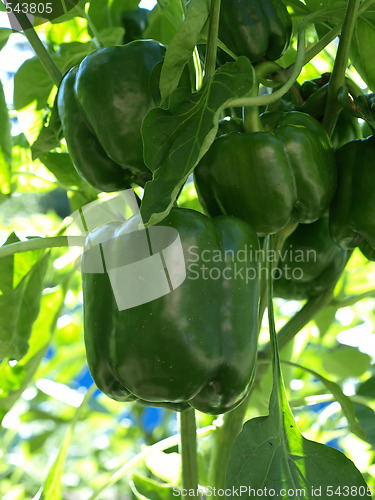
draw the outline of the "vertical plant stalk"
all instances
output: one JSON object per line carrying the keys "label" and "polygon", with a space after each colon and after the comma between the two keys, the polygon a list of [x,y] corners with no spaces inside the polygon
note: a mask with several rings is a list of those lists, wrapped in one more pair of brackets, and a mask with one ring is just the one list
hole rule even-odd
{"label": "vertical plant stalk", "polygon": [[[251,390],[249,394],[246,398],[239,406],[232,411],[225,414],[223,418],[223,424],[215,432],[215,439],[210,467],[210,482],[218,489],[225,488],[225,475],[230,453],[234,440],[241,431],[247,408],[252,392]],[[274,246],[273,249],[277,256],[282,249],[287,237],[295,231],[298,223],[292,220],[287,226],[274,237]],[[259,319],[259,333],[261,328],[261,325],[267,302],[267,280],[262,280],[260,286]],[[264,245],[264,255],[265,259],[262,265],[267,265],[268,260],[267,255],[267,249]],[[277,263],[273,261],[269,265],[273,270]],[[256,375],[258,385],[259,383],[259,368]],[[254,109],[258,112],[258,108],[249,108]]]}
{"label": "vertical plant stalk", "polygon": [[57,86],[60,84],[62,78],[62,74],[43,44],[39,38],[37,34],[26,15],[20,12],[14,12],[14,14],[23,30],[24,30],[24,34],[37,56],[46,70],[54,84]]}
{"label": "vertical plant stalk", "polygon": [[205,67],[204,76],[203,83],[214,73],[216,65],[217,45],[220,12],[221,0],[211,0],[211,4],[209,21],[208,42],[207,40]]}
{"label": "vertical plant stalk", "polygon": [[341,106],[337,98],[339,89],[345,84],[345,75],[347,67],[348,57],[349,51],[356,22],[360,0],[348,0],[347,8],[334,65],[328,86],[327,101],[323,121],[323,125],[330,136],[332,135],[339,114],[341,109]]}
{"label": "vertical plant stalk", "polygon": [[223,417],[223,424],[215,430],[215,439],[212,457],[211,460],[209,474],[209,484],[215,487],[217,490],[225,488],[225,473],[227,468],[230,452],[234,441],[241,430],[247,408],[249,395],[236,409],[227,413]]}
{"label": "vertical plant stalk", "polygon": [[182,459],[182,485],[184,489],[198,491],[198,479],[197,456],[196,431],[195,410],[192,408],[180,412],[180,434],[181,436],[180,451]]}

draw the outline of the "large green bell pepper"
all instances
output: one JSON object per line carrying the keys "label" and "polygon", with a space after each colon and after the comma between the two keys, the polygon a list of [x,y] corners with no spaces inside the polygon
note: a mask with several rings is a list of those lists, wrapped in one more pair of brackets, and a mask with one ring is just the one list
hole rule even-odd
{"label": "large green bell pepper", "polygon": [[292,30],[291,18],[286,8],[280,0],[222,0],[221,4],[219,28],[219,39],[237,56],[245,55],[253,62],[257,62],[263,59],[274,60],[280,58],[288,46]]}
{"label": "large green bell pepper", "polygon": [[87,56],[79,66],[73,68],[65,75],[60,86],[57,98],[59,114],[61,119],[63,132],[74,164],[79,174],[96,188],[105,191],[111,191],[123,189],[134,183],[142,185],[151,178],[151,173],[143,161],[143,147],[140,128],[144,116],[155,103],[150,87],[150,80],[154,67],[164,59],[165,47],[154,40],[140,40],[121,46],[107,47],[96,51]]}
{"label": "large green bell pepper", "polygon": [[352,249],[366,241],[371,248],[375,249],[375,167],[374,163],[375,151],[375,137],[371,136],[365,139],[352,141],[336,151],[336,158],[338,170],[338,187],[330,208],[330,228],[333,239],[341,248]]}
{"label": "large green bell pepper", "polygon": [[292,219],[302,223],[311,223],[323,215],[332,199],[336,185],[336,173],[334,156],[330,140],[322,125],[313,118],[303,113],[295,112],[285,113],[266,113],[261,116],[265,128],[272,131],[255,132],[250,134],[230,133],[217,137],[195,170],[195,181],[198,194],[202,206],[209,215],[228,214],[244,219],[261,235],[276,233],[284,227]]}
{"label": "large green bell pepper", "polygon": [[251,251],[259,250],[259,241],[253,230],[244,221],[231,217],[219,217],[213,220],[193,210],[175,208],[159,225],[177,229],[181,240],[187,273],[185,281],[168,294],[147,303],[119,311],[107,273],[85,272],[91,248],[95,248],[98,243],[113,236],[111,251],[116,258],[130,254],[134,235],[138,229],[139,219],[134,217],[121,226],[104,226],[89,235],[83,258],[84,329],[88,363],[92,375],[99,388],[110,397],[119,401],[137,400],[144,404],[181,410],[190,406],[207,413],[218,414],[231,410],[246,397],[252,384],[256,362],[258,326],[258,265]]}
{"label": "large green bell pepper", "polygon": [[348,252],[338,247],[333,241],[330,235],[328,217],[324,217],[311,224],[300,224],[297,228],[286,240],[280,254],[278,269],[275,273],[274,288],[274,295],[286,299],[292,299],[303,300],[322,292],[338,280],[348,260]]}

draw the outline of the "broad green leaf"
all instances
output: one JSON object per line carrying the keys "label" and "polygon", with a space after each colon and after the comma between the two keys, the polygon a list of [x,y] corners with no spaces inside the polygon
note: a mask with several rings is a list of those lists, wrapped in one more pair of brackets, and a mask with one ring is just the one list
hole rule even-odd
{"label": "broad green leaf", "polygon": [[[8,28],[0,28],[0,50],[5,46],[8,40],[10,35],[12,32],[12,30]],[[4,6],[4,4],[0,3],[0,6]]]}
{"label": "broad green leaf", "polygon": [[12,154],[12,145],[11,128],[7,105],[6,102],[2,83],[0,80],[0,196],[5,195],[9,195],[11,191],[10,177],[10,173]]}
{"label": "broad green leaf", "polygon": [[[38,250],[18,254],[0,259],[0,315],[1,319],[0,328],[0,358],[9,358],[19,360],[26,354],[29,346],[28,342],[32,331],[32,326],[39,313],[41,296],[43,289],[44,278],[47,268],[49,256],[48,252]],[[12,233],[5,244],[10,244],[20,240]]]}
{"label": "broad green leaf", "polygon": [[141,476],[137,474],[134,474],[130,482],[130,486],[133,493],[137,500],[170,500],[173,496],[173,487],[170,485],[152,480],[146,477]]}
{"label": "broad green leaf", "polygon": [[178,88],[170,96],[168,109],[154,108],[147,114],[143,122],[142,129],[144,144],[144,157],[146,163],[153,173],[153,180],[146,183],[141,209],[142,218],[145,223],[152,224],[159,222],[167,215],[172,207],[181,188],[192,171],[213,142],[217,131],[220,112],[225,108],[230,107],[232,101],[240,97],[244,97],[252,91],[254,84],[254,71],[248,59],[241,56],[236,62],[226,64],[216,71],[206,82],[200,91],[194,94],[187,94],[185,88]]}
{"label": "broad green leaf", "polygon": [[[70,10],[64,14],[54,19],[51,19],[51,22],[55,24],[62,23],[70,20],[76,17],[85,17],[85,4],[86,4],[88,0],[80,0],[77,2],[78,1],[71,2],[68,8]],[[73,5],[76,4],[72,9],[70,5]]]}
{"label": "broad green leaf", "polygon": [[49,471],[40,496],[41,500],[62,500],[62,481],[61,481],[64,469],[65,462],[69,447],[71,443],[75,426],[79,419],[82,411],[96,388],[94,385],[87,393],[83,401],[76,411],[70,426],[65,436],[63,443],[57,456],[52,466]]}
{"label": "broad green leaf", "polygon": [[350,58],[355,68],[371,90],[375,92],[375,61],[373,57],[369,57],[369,48],[374,46],[375,42],[375,6],[370,6],[358,19],[354,31],[350,51]]}
{"label": "broad green leaf", "polygon": [[0,367],[0,422],[18,399],[26,388],[35,374],[48,348],[55,327],[58,316],[64,303],[66,292],[63,288],[49,290],[51,291],[42,295],[40,313],[33,325],[32,332],[29,342],[30,347],[26,355],[17,364],[12,366],[4,360]]}
{"label": "broad green leaf", "polygon": [[169,96],[177,87],[183,70],[186,64],[191,57],[194,49],[198,42],[200,34],[208,18],[211,3],[207,0],[190,0],[185,19],[167,49],[161,72],[160,81],[160,93],[163,100]]}
{"label": "broad green leaf", "polygon": [[115,27],[113,28],[107,28],[99,32],[98,37],[100,44],[104,47],[116,45],[121,45],[126,30],[122,27]]}
{"label": "broad green leaf", "polygon": [[357,421],[356,419],[353,402],[349,397],[344,394],[340,386],[313,370],[304,366],[299,365],[295,363],[284,362],[292,366],[297,367],[310,373],[316,378],[322,382],[327,389],[333,396],[340,405],[343,413],[348,421],[351,432],[358,436],[361,439],[366,440],[366,435],[364,431]]}
{"label": "broad green leaf", "polygon": [[44,154],[40,158],[41,162],[53,173],[57,180],[60,185],[65,188],[69,188],[73,186],[82,186],[87,184],[82,180],[75,169],[68,153],[49,152]]}
{"label": "broad green leaf", "polygon": [[36,140],[32,145],[31,148],[32,159],[35,160],[41,157],[44,153],[48,153],[50,151],[59,147],[62,136],[62,132],[61,123],[58,110],[57,109],[57,99],[55,99],[48,122],[48,125],[44,125],[39,134]]}
{"label": "broad green leaf", "polygon": [[[98,32],[102,31],[103,29],[111,27],[111,22],[109,12],[109,4],[107,0],[91,0],[89,6],[88,11],[88,15],[90,20],[90,24],[93,25]],[[94,36],[89,25],[88,29],[91,36]]]}
{"label": "broad green leaf", "polygon": [[155,39],[166,45],[170,43],[178,29],[183,19],[183,15],[180,0],[168,0],[163,2],[159,1],[150,14],[148,21],[148,26],[144,33],[144,37]]}
{"label": "broad green leaf", "polygon": [[341,378],[356,377],[360,377],[369,367],[371,362],[371,358],[368,354],[360,352],[357,348],[349,346],[340,346],[330,351],[326,351],[323,358],[323,365],[325,370]]}
{"label": "broad green leaf", "polygon": [[14,78],[14,105],[17,110],[20,110],[36,100],[37,104],[36,109],[43,109],[46,107],[48,98],[53,87],[53,81],[40,61],[37,57],[33,57],[26,60],[17,71]]}
{"label": "broad green leaf", "polygon": [[368,402],[372,403],[372,408],[365,404],[357,403],[354,404],[355,410],[355,414],[362,427],[364,428],[366,434],[366,438],[371,445],[375,448],[375,428],[374,424],[375,418],[375,376],[374,376],[362,383],[357,387],[356,394],[361,397],[365,398]]}
{"label": "broad green leaf", "polygon": [[[246,485],[250,485],[240,498],[251,498],[263,496],[269,496],[287,499],[315,499],[317,495],[326,498],[340,498],[343,486],[349,487],[350,498],[360,499],[367,490],[367,486],[361,474],[352,462],[344,454],[333,448],[308,440],[301,435],[295,422],[288,403],[280,367],[272,303],[272,284],[268,283],[268,305],[270,333],[273,355],[273,387],[269,408],[269,415],[252,419],[245,423],[243,429],[234,442],[228,465],[226,479],[226,488],[232,489],[233,494],[228,498],[236,498],[236,492]],[[272,271],[272,264],[268,263],[268,270]],[[256,494],[258,489],[262,492]]]}

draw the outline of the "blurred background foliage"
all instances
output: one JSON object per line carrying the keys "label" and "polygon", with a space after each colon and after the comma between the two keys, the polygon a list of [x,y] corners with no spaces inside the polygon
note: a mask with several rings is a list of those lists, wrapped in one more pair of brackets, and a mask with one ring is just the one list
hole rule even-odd
{"label": "blurred background foliage", "polygon": [[[113,474],[147,447],[179,432],[176,413],[131,403],[123,404],[113,402],[97,390],[88,398],[84,399],[93,382],[86,364],[82,328],[82,298],[80,276],[74,265],[77,254],[62,248],[48,251],[28,252],[0,261],[0,271],[3,278],[12,266],[19,281],[13,290],[32,305],[22,315],[8,304],[0,302],[0,420],[0,497],[4,500],[26,500],[42,498],[73,500],[94,498],[94,492],[104,485],[109,486],[96,498],[116,500],[146,498],[151,483],[155,499],[171,498],[166,484],[178,484],[180,471],[177,438],[168,443],[165,451],[157,451],[119,473],[117,482],[110,480]],[[335,300],[311,322],[281,354],[281,358],[309,368],[338,385],[352,401],[360,431],[353,433],[355,418],[346,414],[321,379],[301,368],[284,364],[283,371],[291,405],[302,433],[307,437],[340,449],[352,459],[375,492],[375,343],[374,326],[375,293],[374,289],[375,265],[355,251],[336,289]],[[11,118],[12,144],[11,168],[3,161],[1,173],[2,192],[0,200],[0,243],[13,242],[25,237],[57,234],[71,212],[96,198],[97,192],[77,177],[62,142],[52,155],[39,155],[30,147],[39,135],[41,128],[52,119],[51,111],[56,90],[38,59],[34,57],[22,35],[0,28],[1,77]],[[180,2],[176,0],[164,0],[150,10],[138,8],[138,0],[92,0],[89,4],[79,3],[75,11],[52,23],[39,24],[37,32],[62,72],[99,46],[123,43],[142,36],[169,43],[178,26],[177,19],[182,16]],[[198,427],[209,427],[198,442],[201,483],[205,484],[213,423],[219,426],[221,419],[197,413]],[[334,42],[303,68],[299,82],[315,78],[332,68],[336,48]],[[254,390],[247,414],[248,418],[267,413],[271,379],[269,373]],[[276,300],[277,327],[281,327],[301,308],[302,302]],[[193,183],[188,181],[179,199],[179,205],[200,210]],[[296,49],[292,46],[280,62],[284,67],[293,61]],[[352,68],[349,75],[365,90],[365,84]],[[312,28],[308,34],[309,46],[317,41],[318,34]],[[4,331],[12,324],[15,337],[7,340]],[[267,342],[267,323],[265,319],[260,341]],[[56,477],[62,481],[63,494],[56,485]],[[294,18],[296,27],[301,15],[296,12]]]}

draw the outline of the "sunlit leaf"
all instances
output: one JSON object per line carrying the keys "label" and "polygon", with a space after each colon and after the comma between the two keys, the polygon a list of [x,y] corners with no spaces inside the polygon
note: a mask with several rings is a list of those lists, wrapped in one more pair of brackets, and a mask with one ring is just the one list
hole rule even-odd
{"label": "sunlit leaf", "polygon": [[163,219],[170,211],[181,187],[214,140],[218,127],[219,115],[221,110],[231,105],[231,101],[249,94],[254,86],[254,71],[248,59],[242,56],[235,62],[226,64],[216,71],[198,93],[188,95],[185,88],[178,88],[170,96],[168,109],[154,108],[147,114],[143,122],[142,129],[144,144],[144,156],[146,164],[154,172],[153,180],[146,183],[141,209],[142,218],[145,223],[155,223]]}

